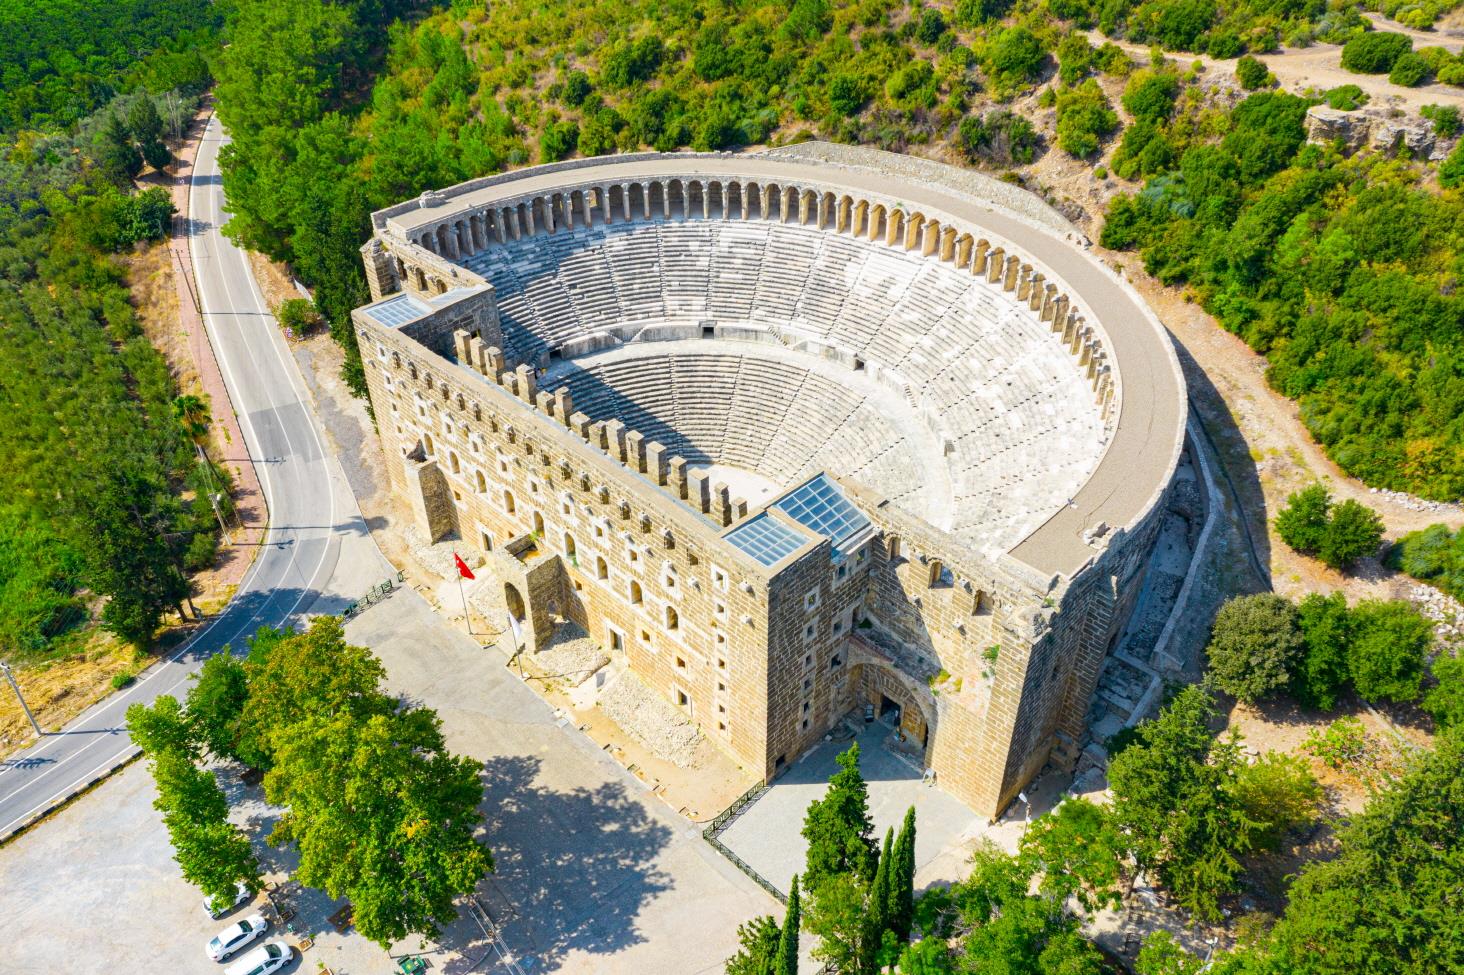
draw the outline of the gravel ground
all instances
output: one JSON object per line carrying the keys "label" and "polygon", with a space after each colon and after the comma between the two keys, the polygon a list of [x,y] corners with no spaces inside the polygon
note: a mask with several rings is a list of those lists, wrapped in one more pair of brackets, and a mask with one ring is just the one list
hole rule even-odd
{"label": "gravel ground", "polygon": [[561,627],[548,647],[528,658],[532,663],[533,667],[547,676],[562,676],[570,686],[578,686],[609,662],[609,657],[579,627],[572,624],[566,624]]}
{"label": "gravel ground", "polygon": [[704,737],[680,712],[657,695],[629,670],[620,669],[601,691],[597,702],[602,711],[635,741],[662,759],[680,768],[696,767],[698,746]]}

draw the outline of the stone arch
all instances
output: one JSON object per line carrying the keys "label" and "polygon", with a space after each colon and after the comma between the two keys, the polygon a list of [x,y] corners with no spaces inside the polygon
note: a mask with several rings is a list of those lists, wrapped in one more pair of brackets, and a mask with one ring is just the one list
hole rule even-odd
{"label": "stone arch", "polygon": [[684,182],[678,178],[673,178],[665,184],[666,207],[668,218],[685,220],[690,216],[687,201],[687,190]]}
{"label": "stone arch", "polygon": [[669,208],[669,202],[668,187],[658,179],[650,182],[646,190],[646,201],[647,211],[645,215],[648,219],[655,219],[665,217]]}
{"label": "stone arch", "polygon": [[901,714],[900,729],[922,749],[924,765],[929,766],[938,719],[938,712],[928,687],[879,656],[864,651],[856,646],[856,652],[852,653],[851,670],[858,669],[858,679],[855,686],[862,703],[873,703],[877,715],[882,711],[882,697],[899,707]]}
{"label": "stone arch", "polygon": [[901,247],[906,250],[914,250],[921,245],[923,231],[926,220],[923,214],[916,212],[906,218],[902,233]]}
{"label": "stone arch", "polygon": [[885,238],[886,245],[892,247],[897,246],[901,239],[907,220],[906,215],[897,207],[890,210],[887,231]]}
{"label": "stone arch", "polygon": [[631,183],[626,187],[625,204],[626,219],[630,222],[646,212],[647,203],[645,187],[641,184]]}
{"label": "stone arch", "polygon": [[691,180],[685,184],[684,216],[689,219],[694,216],[698,216],[704,219],[709,216],[708,211],[706,188],[700,180]]}
{"label": "stone arch", "polygon": [[510,616],[519,623],[527,622],[527,608],[522,595],[513,583],[509,582],[504,584],[504,595],[506,608]]}
{"label": "stone arch", "polygon": [[762,191],[758,184],[754,182],[738,183],[742,197],[741,215],[743,219],[754,219],[760,216],[762,212]]}
{"label": "stone arch", "polygon": [[[882,204],[875,204],[868,211],[866,226],[868,239],[873,241],[881,239],[886,234],[886,210]],[[861,200],[861,206],[866,205]]]}
{"label": "stone arch", "polygon": [[628,219],[629,207],[628,195],[625,186],[617,184],[609,187],[606,194],[605,220],[607,224],[615,222],[612,215],[618,211],[622,219]]}
{"label": "stone arch", "polygon": [[709,218],[715,217],[726,219],[730,216],[726,192],[726,185],[719,181],[709,181],[706,186],[707,196],[707,214]]}

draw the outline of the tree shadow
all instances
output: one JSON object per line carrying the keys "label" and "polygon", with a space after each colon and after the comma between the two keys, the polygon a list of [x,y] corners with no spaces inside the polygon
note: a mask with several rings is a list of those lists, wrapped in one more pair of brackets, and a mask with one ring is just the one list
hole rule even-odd
{"label": "tree shadow", "polygon": [[[671,877],[653,864],[672,839],[672,828],[650,816],[642,803],[619,780],[560,792],[537,783],[542,761],[531,756],[503,756],[486,761],[481,777],[485,788],[483,835],[495,857],[495,870],[483,887],[480,902],[499,923],[507,946],[518,956],[534,955],[536,971],[553,971],[573,952],[609,955],[646,941],[635,924],[642,905],[671,887]],[[471,961],[465,957],[444,965],[447,973],[468,971]]]}

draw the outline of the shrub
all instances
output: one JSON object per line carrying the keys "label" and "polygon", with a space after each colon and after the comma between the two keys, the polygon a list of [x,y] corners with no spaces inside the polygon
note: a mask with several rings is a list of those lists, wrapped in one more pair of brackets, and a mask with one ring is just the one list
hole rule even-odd
{"label": "shrub", "polygon": [[845,73],[833,75],[829,83],[828,94],[831,108],[840,115],[847,117],[857,114],[863,106],[868,96],[860,79],[856,76]]}
{"label": "shrub", "polygon": [[1369,31],[1355,36],[1346,42],[1342,50],[1341,64],[1344,69],[1357,73],[1374,74],[1387,74],[1403,55],[1412,51],[1412,41],[1405,35],[1386,32]]}
{"label": "shrub", "polygon": [[120,690],[129,686],[136,681],[135,674],[125,671],[113,675],[111,682],[111,687],[115,690]]}
{"label": "shrub", "polygon": [[1276,79],[1262,61],[1250,55],[1244,55],[1238,61],[1236,67],[1237,80],[1241,87],[1247,91],[1271,87],[1276,84]]}
{"label": "shrub", "polygon": [[1383,536],[1383,523],[1375,511],[1349,498],[1332,509],[1319,552],[1320,559],[1331,568],[1340,570],[1350,566],[1361,558],[1377,552]]}
{"label": "shrub", "polygon": [[1376,551],[1382,539],[1383,526],[1378,514],[1350,498],[1333,507],[1330,493],[1318,482],[1289,496],[1286,505],[1276,516],[1275,525],[1278,535],[1296,551],[1317,556],[1331,568],[1341,570],[1351,565],[1358,559]]}
{"label": "shrub", "polygon": [[1395,543],[1389,553],[1388,565],[1416,579],[1429,582],[1458,599],[1464,599],[1464,530],[1453,532],[1444,524],[1435,524],[1424,529],[1406,534]]}
{"label": "shrub", "polygon": [[1347,84],[1328,90],[1323,96],[1328,106],[1338,111],[1350,111],[1355,110],[1367,104],[1370,99],[1369,95],[1358,86],[1353,84]]}
{"label": "shrub", "polygon": [[1453,188],[1464,184],[1464,141],[1461,141],[1439,167],[1438,176],[1440,184],[1446,188]]}
{"label": "shrub", "polygon": [[971,161],[982,160],[992,164],[1006,166],[1029,163],[1034,157],[1038,142],[1036,130],[1026,118],[1008,110],[1000,109],[983,116],[969,116],[963,119],[958,129],[958,140],[962,150]]}
{"label": "shrub", "polygon": [[1244,702],[1255,703],[1287,685],[1292,671],[1305,651],[1296,607],[1283,597],[1271,593],[1232,598],[1224,604],[1215,618],[1208,647],[1209,677],[1214,686]]}
{"label": "shrub", "polygon": [[1102,140],[1116,130],[1119,124],[1118,117],[1094,79],[1088,78],[1080,86],[1059,93],[1057,99],[1057,141],[1060,148],[1077,158],[1092,156],[1099,148]]}
{"label": "shrub", "polygon": [[986,67],[990,75],[993,92],[999,100],[1009,99],[1019,92],[1038,76],[1046,55],[1039,39],[1027,28],[1018,26],[1000,31],[986,49]]}
{"label": "shrub", "polygon": [[564,78],[562,99],[565,104],[572,107],[580,107],[593,91],[593,87],[587,74],[583,71],[575,69],[569,72]]}
{"label": "shrub", "polygon": [[305,298],[293,298],[283,301],[275,313],[280,326],[296,335],[306,334],[321,323],[322,319],[313,302]]}
{"label": "shrub", "polygon": [[576,149],[579,141],[579,126],[573,121],[552,122],[545,127],[540,139],[540,154],[542,163],[554,162],[564,159]]}
{"label": "shrub", "polygon": [[1313,593],[1304,598],[1298,606],[1298,621],[1305,648],[1304,655],[1292,671],[1289,692],[1302,705],[1322,710],[1329,710],[1335,707],[1338,695],[1348,680],[1348,652],[1353,634],[1353,617],[1342,593],[1335,592],[1329,595]]}
{"label": "shrub", "polygon": [[1336,719],[1324,729],[1314,729],[1309,732],[1302,745],[1302,749],[1326,765],[1338,771],[1345,771],[1357,767],[1367,759],[1370,749],[1367,734],[1360,720],[1349,716]]}
{"label": "shrub", "polygon": [[1059,78],[1062,84],[1070,86],[1078,83],[1090,73],[1094,65],[1095,51],[1084,35],[1076,31],[1066,35],[1059,44],[1056,50],[1059,66]]}
{"label": "shrub", "polygon": [[1287,545],[1299,552],[1314,552],[1319,550],[1325,537],[1331,503],[1330,494],[1322,484],[1316,483],[1288,496],[1286,504],[1275,519],[1275,527],[1278,534]]}
{"label": "shrub", "polygon": [[1432,666],[1432,673],[1438,684],[1424,694],[1423,707],[1433,718],[1439,729],[1447,729],[1464,725],[1464,659],[1445,651],[1437,657]]}
{"label": "shrub", "polygon": [[1388,76],[1390,82],[1401,86],[1412,87],[1421,84],[1431,73],[1431,68],[1428,62],[1415,53],[1410,52],[1404,54],[1395,61]]}
{"label": "shrub", "polygon": [[1461,128],[1461,114],[1459,108],[1453,105],[1437,105],[1432,104],[1423,106],[1420,112],[1423,118],[1430,120],[1433,124],[1434,133],[1440,138],[1450,138],[1458,134]]}
{"label": "shrub", "polygon": [[1399,601],[1362,601],[1353,610],[1355,635],[1349,648],[1348,668],[1357,691],[1364,699],[1406,702],[1418,699],[1425,659],[1433,639],[1433,624],[1408,603]]}
{"label": "shrub", "polygon": [[1122,99],[1123,107],[1137,120],[1163,121],[1172,114],[1180,86],[1178,77],[1171,72],[1142,69],[1132,76],[1125,89]]}
{"label": "shrub", "polygon": [[1247,818],[1258,824],[1252,836],[1259,848],[1275,850],[1286,832],[1315,822],[1323,797],[1322,788],[1303,760],[1294,756],[1272,751],[1264,754],[1253,763],[1240,768],[1234,785],[1235,795]]}

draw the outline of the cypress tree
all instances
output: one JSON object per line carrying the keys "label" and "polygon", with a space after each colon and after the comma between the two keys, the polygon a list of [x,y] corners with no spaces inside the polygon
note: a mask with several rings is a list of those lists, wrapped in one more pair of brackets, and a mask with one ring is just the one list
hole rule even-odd
{"label": "cypress tree", "polygon": [[868,810],[867,786],[859,770],[859,746],[857,741],[836,759],[839,769],[830,779],[830,787],[823,798],[812,803],[808,808],[802,833],[808,844],[806,866],[803,876],[805,889],[815,891],[830,877],[850,873],[866,884],[872,880],[878,848],[873,838],[873,825]]}
{"label": "cypress tree", "polygon": [[907,810],[893,853],[895,861],[891,866],[888,896],[887,921],[889,927],[902,942],[909,939],[913,918],[913,887],[915,867],[915,844],[916,834],[915,811],[912,805]]}
{"label": "cypress tree", "polygon": [[795,874],[792,880],[784,923],[781,930],[772,975],[797,975],[799,960],[799,929],[801,917],[798,878]]}
{"label": "cypress tree", "polygon": [[889,924],[891,915],[890,910],[894,903],[891,897],[891,887],[898,869],[898,857],[892,856],[894,832],[892,827],[887,829],[869,897],[869,923],[873,941],[878,943]]}

